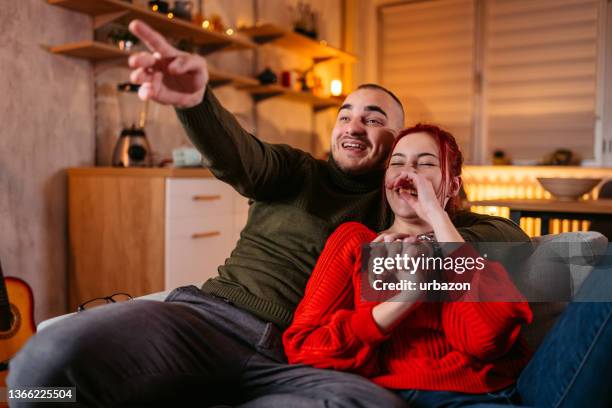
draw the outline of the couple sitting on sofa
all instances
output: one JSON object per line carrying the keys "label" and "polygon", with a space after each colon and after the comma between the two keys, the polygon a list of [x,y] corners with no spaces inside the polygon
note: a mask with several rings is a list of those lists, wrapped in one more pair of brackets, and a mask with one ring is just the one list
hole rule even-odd
{"label": "couple sitting on sofa", "polygon": [[[604,369],[609,368],[612,342],[611,303],[571,303],[533,356],[521,339],[521,327],[533,317],[527,302],[425,302],[419,297],[373,302],[362,300],[359,281],[360,246],[371,241],[410,243],[423,236],[442,242],[525,242],[530,239],[514,224],[504,219],[454,210],[454,199],[459,191],[462,157],[452,135],[435,126],[420,125],[403,131],[403,106],[391,92],[376,85],[363,85],[347,97],[340,109],[331,139],[332,156],[325,163],[289,146],[266,144],[244,131],[207,88],[206,60],[176,50],[143,22],[133,22],[129,28],[152,50],[130,57],[131,81],[141,84],[140,97],[175,106],[179,118],[212,173],[251,200],[249,218],[233,253],[219,269],[219,276],[198,288],[191,286],[174,289],[163,302],[137,301],[114,304],[86,311],[40,331],[10,363],[9,387],[40,386],[76,386],[78,403],[83,406],[143,406],[191,401],[206,406],[222,404],[249,407],[292,406],[298,407],[491,406],[608,406],[610,402]],[[485,269],[503,281],[509,278],[493,261]]]}

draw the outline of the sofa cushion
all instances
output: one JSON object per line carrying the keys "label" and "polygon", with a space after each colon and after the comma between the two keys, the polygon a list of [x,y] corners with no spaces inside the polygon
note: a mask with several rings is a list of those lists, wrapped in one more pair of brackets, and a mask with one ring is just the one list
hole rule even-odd
{"label": "sofa cushion", "polygon": [[593,268],[606,252],[608,242],[606,237],[596,231],[554,234],[533,238],[535,250],[531,256],[526,261],[516,277],[517,285],[530,302],[534,317],[532,324],[524,327],[523,333],[529,345],[535,350],[578,290]]}

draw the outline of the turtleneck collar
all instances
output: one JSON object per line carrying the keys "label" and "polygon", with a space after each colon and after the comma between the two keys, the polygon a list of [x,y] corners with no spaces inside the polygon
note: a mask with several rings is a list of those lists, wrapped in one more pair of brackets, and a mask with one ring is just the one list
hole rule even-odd
{"label": "turtleneck collar", "polygon": [[351,192],[362,193],[369,192],[382,187],[384,174],[384,170],[377,170],[369,172],[365,174],[356,175],[347,173],[340,168],[331,155],[330,154],[328,161],[328,172],[333,183],[339,187]]}

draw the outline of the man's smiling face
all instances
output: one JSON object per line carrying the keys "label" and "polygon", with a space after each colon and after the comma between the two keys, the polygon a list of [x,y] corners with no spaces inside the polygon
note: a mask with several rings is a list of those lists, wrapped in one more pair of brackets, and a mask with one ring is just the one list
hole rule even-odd
{"label": "man's smiling face", "polygon": [[340,168],[347,173],[356,174],[363,174],[376,169],[383,169],[395,137],[403,125],[403,114],[401,106],[387,93],[378,89],[364,88],[359,89],[347,96],[338,113],[336,123],[332,132],[331,149],[332,156]]}

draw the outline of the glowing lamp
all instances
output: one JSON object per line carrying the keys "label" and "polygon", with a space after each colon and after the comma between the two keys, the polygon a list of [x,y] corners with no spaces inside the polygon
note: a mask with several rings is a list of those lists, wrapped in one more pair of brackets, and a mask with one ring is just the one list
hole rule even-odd
{"label": "glowing lamp", "polygon": [[330,89],[331,95],[335,96],[339,96],[342,95],[342,87],[343,85],[341,80],[335,79],[331,81]]}

